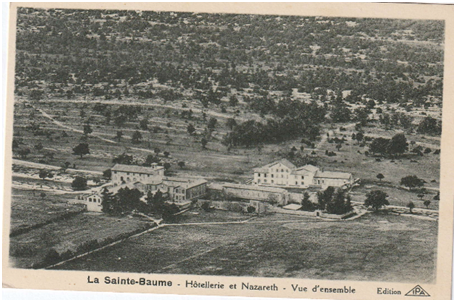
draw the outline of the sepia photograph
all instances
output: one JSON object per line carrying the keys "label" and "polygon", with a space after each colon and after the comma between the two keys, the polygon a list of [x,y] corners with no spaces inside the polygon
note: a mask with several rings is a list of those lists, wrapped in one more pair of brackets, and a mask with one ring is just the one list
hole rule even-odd
{"label": "sepia photograph", "polygon": [[[121,291],[135,291],[139,285],[150,289],[176,287],[226,292],[228,285],[215,277],[240,277],[231,295],[280,292],[279,296],[302,292],[302,297],[320,282],[339,281],[337,286],[320,286],[318,299],[361,292],[362,282],[379,282],[372,294],[373,298],[438,297],[431,289],[448,282],[446,299],[450,297],[451,266],[445,280],[438,278],[438,258],[445,255],[446,266],[452,263],[453,167],[442,172],[442,151],[446,148],[452,164],[453,73],[446,79],[447,55],[453,60],[453,42],[446,39],[453,25],[453,6],[448,6],[451,24],[440,16],[418,17],[357,16],[307,13],[303,3],[298,13],[238,11],[207,12],[197,9],[165,9],[149,7],[71,7],[34,3],[13,5],[10,42],[13,52],[9,83],[10,132],[5,169],[4,242],[8,243],[3,265],[22,274],[61,273],[81,273],[84,285],[121,286]],[[441,141],[444,128],[449,138],[445,148]],[[295,280],[313,280],[305,287]],[[443,109],[450,115],[445,128]],[[435,6],[412,6],[425,11]],[[440,194],[447,179],[445,199]],[[183,277],[179,284],[169,276]]]}

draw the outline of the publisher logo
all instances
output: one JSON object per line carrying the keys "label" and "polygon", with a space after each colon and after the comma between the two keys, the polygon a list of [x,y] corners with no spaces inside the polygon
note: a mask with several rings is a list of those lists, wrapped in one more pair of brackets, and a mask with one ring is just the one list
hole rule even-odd
{"label": "publisher logo", "polygon": [[419,285],[417,285],[407,293],[406,292],[405,296],[424,297],[430,297],[430,295]]}

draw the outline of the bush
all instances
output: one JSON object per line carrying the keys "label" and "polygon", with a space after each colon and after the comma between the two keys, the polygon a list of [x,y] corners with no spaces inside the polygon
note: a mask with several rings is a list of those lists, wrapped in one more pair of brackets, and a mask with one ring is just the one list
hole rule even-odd
{"label": "bush", "polygon": [[53,248],[51,248],[47,253],[42,263],[43,266],[47,266],[60,262],[62,259],[59,253]]}
{"label": "bush", "polygon": [[208,212],[212,211],[211,210],[210,202],[206,201],[202,203],[201,207],[204,211]]}
{"label": "bush", "polygon": [[72,183],[72,188],[75,190],[82,190],[86,188],[87,186],[87,179],[83,177],[79,176],[76,176]]}

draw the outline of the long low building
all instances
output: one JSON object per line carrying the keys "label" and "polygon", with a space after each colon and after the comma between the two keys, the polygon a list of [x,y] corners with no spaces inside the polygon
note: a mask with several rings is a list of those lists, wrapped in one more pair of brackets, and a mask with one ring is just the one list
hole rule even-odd
{"label": "long low building", "polygon": [[289,200],[289,194],[287,190],[279,188],[253,185],[227,183],[222,185],[224,194],[231,194],[235,197],[248,200],[254,200],[265,201],[273,203],[276,203],[280,205],[284,205],[288,204]]}

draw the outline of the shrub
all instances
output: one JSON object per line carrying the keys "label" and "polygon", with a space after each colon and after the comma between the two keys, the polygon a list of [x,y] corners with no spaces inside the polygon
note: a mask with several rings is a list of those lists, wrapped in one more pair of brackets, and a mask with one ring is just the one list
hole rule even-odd
{"label": "shrub", "polygon": [[47,253],[42,262],[43,266],[46,266],[54,264],[60,262],[62,259],[59,253],[53,248],[51,248]]}
{"label": "shrub", "polygon": [[202,203],[201,207],[204,211],[208,212],[212,211],[211,210],[210,202],[206,201]]}

